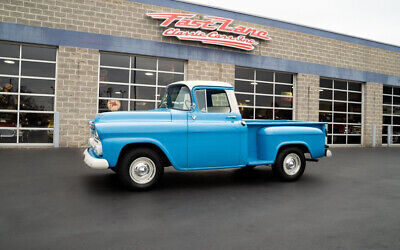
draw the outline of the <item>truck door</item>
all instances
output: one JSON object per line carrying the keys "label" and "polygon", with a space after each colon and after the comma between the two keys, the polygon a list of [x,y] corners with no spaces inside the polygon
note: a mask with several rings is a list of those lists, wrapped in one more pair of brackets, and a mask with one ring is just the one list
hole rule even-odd
{"label": "truck door", "polygon": [[245,164],[242,157],[246,138],[247,128],[242,125],[240,112],[234,113],[231,107],[228,96],[225,89],[215,88],[195,88],[194,92],[196,108],[188,113],[188,167],[192,169],[209,168],[215,167],[234,166]]}

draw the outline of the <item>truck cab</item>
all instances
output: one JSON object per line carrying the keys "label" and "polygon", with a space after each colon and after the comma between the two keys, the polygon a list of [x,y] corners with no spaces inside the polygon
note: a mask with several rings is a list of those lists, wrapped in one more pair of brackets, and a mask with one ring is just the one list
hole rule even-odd
{"label": "truck cab", "polygon": [[86,164],[92,168],[101,169],[109,168],[117,172],[121,181],[130,189],[145,189],[155,186],[161,178],[165,167],[171,166],[178,170],[183,171],[229,168],[250,168],[261,165],[267,165],[272,166],[274,173],[283,181],[293,181],[299,179],[304,172],[306,161],[305,154],[310,155],[309,160],[316,160],[321,157],[332,155],[326,145],[325,123],[282,120],[243,120],[239,110],[232,85],[223,82],[201,81],[183,81],[170,84],[167,89],[158,109],[147,111],[110,112],[97,115],[95,119],[88,122],[93,136],[89,140],[89,148],[84,151],[84,159]]}

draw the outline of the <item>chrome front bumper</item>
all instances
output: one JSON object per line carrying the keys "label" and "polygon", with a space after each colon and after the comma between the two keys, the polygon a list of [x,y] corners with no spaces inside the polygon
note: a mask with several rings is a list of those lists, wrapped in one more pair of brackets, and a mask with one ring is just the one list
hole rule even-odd
{"label": "chrome front bumper", "polygon": [[332,156],[332,152],[328,149],[326,149],[325,154],[326,157],[331,157]]}
{"label": "chrome front bumper", "polygon": [[84,149],[86,150],[83,152],[85,164],[92,168],[97,169],[107,169],[109,166],[108,161],[104,159],[97,158],[93,156],[89,153],[88,149]]}

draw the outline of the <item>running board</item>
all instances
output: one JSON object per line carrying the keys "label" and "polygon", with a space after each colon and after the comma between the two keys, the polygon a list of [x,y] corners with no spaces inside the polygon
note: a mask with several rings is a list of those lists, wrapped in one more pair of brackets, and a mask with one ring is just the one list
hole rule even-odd
{"label": "running board", "polygon": [[317,162],[320,160],[318,159],[308,158],[304,159],[307,161]]}

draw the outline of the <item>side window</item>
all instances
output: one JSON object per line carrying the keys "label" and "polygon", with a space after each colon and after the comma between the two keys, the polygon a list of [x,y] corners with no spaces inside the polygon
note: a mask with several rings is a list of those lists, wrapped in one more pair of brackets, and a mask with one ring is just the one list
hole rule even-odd
{"label": "side window", "polygon": [[225,90],[215,89],[204,89],[200,90],[196,90],[196,92],[195,92],[198,108],[201,112],[216,113],[227,113],[231,112],[230,103],[229,105],[228,97]]}

